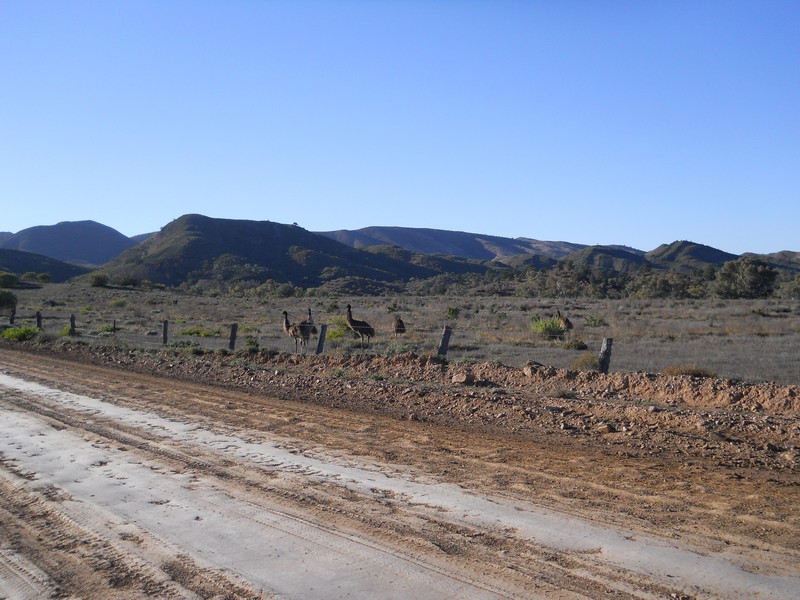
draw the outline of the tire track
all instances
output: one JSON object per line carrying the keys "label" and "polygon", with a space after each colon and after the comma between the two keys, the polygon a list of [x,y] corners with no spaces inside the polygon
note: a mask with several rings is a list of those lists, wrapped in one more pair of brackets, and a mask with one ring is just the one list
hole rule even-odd
{"label": "tire track", "polygon": [[[24,432],[13,437],[3,434],[7,456],[24,469],[36,472],[40,482],[47,481],[80,502],[138,523],[139,527],[180,548],[203,568],[234,570],[258,587],[289,597],[318,598],[346,597],[351,594],[390,598],[412,595],[429,598],[446,598],[466,595],[477,598],[530,598],[529,592],[507,590],[454,569],[450,563],[416,558],[400,550],[357,537],[270,506],[266,498],[243,498],[218,486],[213,468],[211,473],[172,474],[168,478],[159,472],[164,466],[145,457],[109,447],[101,448],[73,434],[72,427],[82,430],[82,418],[65,411],[37,405],[38,401],[14,396],[10,400],[28,410],[36,410],[40,415],[6,411],[12,429]],[[85,430],[118,442],[119,438],[95,415]],[[271,563],[270,576],[265,579],[254,556]],[[107,498],[100,503],[90,499],[97,489]],[[41,421],[42,415],[47,423],[56,418],[62,425],[58,429]],[[172,461],[185,454],[169,451],[166,455]],[[336,572],[334,588],[330,588],[330,572]],[[150,443],[143,445],[147,452],[154,449]],[[299,565],[295,564],[298,556],[303,557]]]}
{"label": "tire track", "polygon": [[[221,434],[217,445],[207,443],[202,451],[197,437],[190,443],[180,442],[176,439],[164,439],[156,434],[156,429],[146,431],[140,427],[131,427],[132,433],[125,433],[132,439],[131,446],[163,461],[175,461],[196,460],[198,467],[190,469],[204,475],[212,475],[216,478],[231,483],[250,485],[246,474],[258,471],[274,471],[284,478],[290,475],[299,479],[317,478],[317,484],[333,481],[324,478],[326,472],[303,460],[314,457],[317,452],[301,452],[290,461],[265,458],[257,452],[247,451],[246,436],[235,439],[228,434]],[[596,582],[596,587],[591,595],[596,595],[605,586],[610,586],[618,595],[625,592],[638,596],[647,595],[646,588],[659,597],[668,596],[670,591],[682,587],[651,587],[658,578],[658,573],[651,573],[651,579],[643,579],[630,572],[614,572],[613,560],[609,565],[609,557],[599,544],[589,544],[578,553],[553,553],[553,562],[557,563],[565,577],[557,583],[572,590],[580,589],[587,590],[591,581]],[[442,529],[473,526],[474,522],[447,521],[452,518],[440,512],[441,520],[431,518],[431,511],[436,511],[437,503],[424,499],[415,499],[392,485],[384,485],[385,481],[373,482],[369,494],[357,489],[365,498],[384,498],[387,506],[435,525]],[[98,414],[93,414],[88,425],[94,428],[93,434],[113,441],[116,424],[101,425],[102,418]],[[428,535],[427,539],[443,554],[451,555],[451,541]],[[68,415],[75,427],[82,427],[87,418],[85,411]],[[782,598],[779,580],[777,588],[762,588],[760,592],[765,597]],[[675,585],[680,586],[690,569],[684,565],[678,570],[682,573],[665,575],[679,580]],[[304,499],[299,487],[294,493],[290,487],[281,491],[285,498]],[[518,529],[524,532],[525,526],[524,521],[514,520],[522,515],[510,513],[502,521],[509,523],[521,523]],[[505,544],[520,544],[522,537],[518,531],[507,536],[512,541]],[[535,554],[544,552],[543,548],[533,549],[528,546],[519,548],[520,555],[525,552]],[[571,585],[564,582],[571,575],[578,579],[584,576],[585,582]],[[49,406],[53,418],[58,418],[58,414],[64,411],[58,406]],[[537,576],[536,569],[519,568],[535,580]],[[206,416],[206,425],[199,426],[195,423],[192,427],[207,429],[213,417]],[[707,556],[699,554],[694,558],[701,563],[708,563]],[[170,406],[170,413],[181,420],[181,413]],[[170,454],[157,454],[168,444]],[[221,511],[225,505],[225,500],[215,506],[217,511]],[[781,574],[787,571],[777,569],[763,572]],[[704,594],[704,587],[697,586],[694,593]],[[563,477],[564,484],[575,483],[574,479]],[[728,582],[729,589],[737,590],[736,584]],[[318,456],[323,460],[326,454],[324,448]],[[756,575],[753,579],[754,585],[761,585]],[[787,569],[795,562],[787,559]],[[733,569],[733,580],[740,575]],[[542,564],[540,560],[534,560],[536,567]],[[482,534],[483,528],[471,529]],[[110,430],[109,436],[104,435],[105,428]],[[423,477],[423,481],[434,481],[429,477]],[[555,567],[549,572],[560,571]],[[242,432],[233,428],[237,435]],[[135,446],[137,436],[141,438]],[[750,588],[756,594],[757,588]],[[219,402],[211,404],[219,407]],[[777,568],[778,562],[772,561]]]}

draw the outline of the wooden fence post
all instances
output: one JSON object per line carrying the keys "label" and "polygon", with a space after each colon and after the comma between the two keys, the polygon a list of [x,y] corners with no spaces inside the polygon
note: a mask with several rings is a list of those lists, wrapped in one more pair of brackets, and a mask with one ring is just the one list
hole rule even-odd
{"label": "wooden fence post", "polygon": [[167,346],[168,340],[168,320],[164,320],[163,323],[163,345]]}
{"label": "wooden fence post", "polygon": [[452,329],[449,325],[445,325],[443,331],[441,340],[437,354],[441,356],[446,356],[448,351],[450,338],[452,334]]}
{"label": "wooden fence post", "polygon": [[112,334],[115,334],[117,330],[116,323],[116,319],[113,319],[112,322]]}
{"label": "wooden fence post", "polygon": [[235,348],[236,336],[237,338],[238,324],[234,322],[231,326],[229,344],[229,350],[233,351]]}
{"label": "wooden fence post", "polygon": [[319,336],[316,351],[315,353],[318,355],[322,353],[324,349],[324,345],[326,337],[327,329],[327,324],[321,324],[320,327]]}
{"label": "wooden fence post", "polygon": [[599,369],[602,374],[607,374],[609,369],[613,339],[611,338],[604,338],[601,347],[599,355]]}
{"label": "wooden fence post", "polygon": [[75,336],[76,334],[76,322],[75,315],[71,313],[70,318],[70,326],[69,335],[71,336]]}
{"label": "wooden fence post", "polygon": [[13,326],[15,322],[16,310],[16,306],[12,306],[10,313],[9,322],[9,324]]}
{"label": "wooden fence post", "polygon": [[37,329],[42,329],[42,316],[40,311],[36,311],[36,325]]}

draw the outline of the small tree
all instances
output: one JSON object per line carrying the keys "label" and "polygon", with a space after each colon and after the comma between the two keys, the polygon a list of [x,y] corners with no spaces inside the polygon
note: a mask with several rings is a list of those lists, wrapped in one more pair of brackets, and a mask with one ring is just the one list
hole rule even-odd
{"label": "small tree", "polygon": [[18,278],[14,274],[7,272],[0,272],[0,288],[8,288],[16,286],[19,282]]}
{"label": "small tree", "polygon": [[13,313],[16,309],[17,303],[17,297],[11,292],[7,290],[0,290],[0,310],[9,310]]}
{"label": "small tree", "polygon": [[761,260],[753,258],[745,257],[725,263],[717,274],[714,291],[720,298],[764,298],[772,295],[775,289],[778,274],[777,270]]}
{"label": "small tree", "polygon": [[109,281],[109,277],[107,274],[100,272],[96,272],[91,274],[90,279],[90,285],[93,287],[104,287],[108,285]]}
{"label": "small tree", "polygon": [[780,283],[777,292],[780,297],[790,299],[800,299],[800,274],[796,274],[794,277],[786,276],[784,281]]}

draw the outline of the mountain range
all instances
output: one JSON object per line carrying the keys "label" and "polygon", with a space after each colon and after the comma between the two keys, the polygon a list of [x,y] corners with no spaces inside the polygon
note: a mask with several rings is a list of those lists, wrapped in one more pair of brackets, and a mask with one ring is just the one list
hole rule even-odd
{"label": "mountain range", "polygon": [[[423,279],[443,274],[483,273],[489,270],[522,267],[551,268],[561,261],[606,271],[634,273],[644,268],[690,273],[718,267],[739,256],[690,241],[676,241],[647,252],[623,246],[590,246],[562,241],[545,241],[423,228],[391,227],[369,227],[357,230],[310,232],[300,227],[267,221],[221,219],[191,214],[175,219],[157,232],[130,238],[107,226],[91,221],[62,222],[55,225],[30,227],[17,233],[0,233],[0,270],[20,275],[26,272],[50,272],[54,282],[96,269],[121,280],[146,280],[167,285],[191,284],[204,280],[264,282],[270,280],[306,287],[354,279],[384,282]],[[800,272],[800,252],[786,251],[769,255],[745,254],[760,259],[777,268]]]}

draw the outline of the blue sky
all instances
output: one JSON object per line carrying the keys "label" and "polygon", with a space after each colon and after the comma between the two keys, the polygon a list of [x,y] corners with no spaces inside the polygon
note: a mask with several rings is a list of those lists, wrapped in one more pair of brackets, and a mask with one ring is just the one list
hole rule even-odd
{"label": "blue sky", "polygon": [[378,225],[422,227],[589,244],[623,244],[646,250],[677,240],[691,240],[734,253],[800,249],[800,1],[432,1],[126,1],[18,2],[0,0],[0,232],[90,218],[130,236],[155,231],[185,213],[201,213],[212,217],[295,222],[314,232]]}

